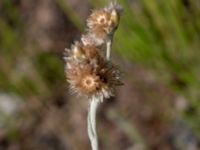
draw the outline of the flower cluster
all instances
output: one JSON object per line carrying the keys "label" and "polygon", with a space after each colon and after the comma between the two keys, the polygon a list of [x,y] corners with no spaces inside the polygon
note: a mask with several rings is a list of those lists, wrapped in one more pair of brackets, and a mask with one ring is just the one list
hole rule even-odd
{"label": "flower cluster", "polygon": [[122,10],[120,6],[112,3],[109,6],[99,10],[94,10],[88,18],[87,23],[86,33],[82,36],[80,41],[77,41],[72,44],[71,48],[65,50],[65,56],[64,58],[66,63],[65,72],[67,80],[68,81],[73,92],[78,93],[76,94],[83,95],[89,97],[98,97],[102,100],[111,96],[113,96],[113,93],[117,85],[121,85],[120,78],[120,73],[118,69],[107,59],[106,60],[105,54],[108,49],[107,44],[110,41],[112,41],[113,33],[117,29],[119,22],[121,10]]}

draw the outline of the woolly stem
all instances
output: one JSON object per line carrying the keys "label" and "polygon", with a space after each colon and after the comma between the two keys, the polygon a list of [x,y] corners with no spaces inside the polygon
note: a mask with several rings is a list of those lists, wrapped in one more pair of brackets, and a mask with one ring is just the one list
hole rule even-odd
{"label": "woolly stem", "polygon": [[88,133],[91,144],[92,150],[98,150],[98,138],[96,130],[96,112],[99,104],[101,100],[102,99],[96,98],[92,98],[90,104],[88,112],[88,119],[87,117],[88,121],[87,119],[88,123]]}
{"label": "woolly stem", "polygon": [[106,59],[109,60],[110,60],[111,49],[111,45],[112,41],[111,39],[107,41],[106,46]]}

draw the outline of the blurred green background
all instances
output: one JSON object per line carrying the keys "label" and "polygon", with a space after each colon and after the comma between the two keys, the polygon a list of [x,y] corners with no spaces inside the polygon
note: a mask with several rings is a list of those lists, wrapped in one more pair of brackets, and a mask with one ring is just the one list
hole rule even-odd
{"label": "blurred green background", "polygon": [[[119,28],[115,34],[112,53],[112,59],[122,69],[124,86],[119,87],[114,98],[105,101],[100,107],[98,113],[98,131],[100,143],[100,149],[111,150],[200,150],[200,46],[200,0],[118,0],[124,9]],[[85,150],[90,149],[89,141],[87,136],[86,121],[88,101],[82,98],[72,95],[69,91],[65,80],[64,71],[63,51],[65,47],[69,47],[72,42],[79,39],[85,28],[85,20],[93,8],[99,8],[107,5],[111,1],[99,0],[0,0],[0,7],[0,150]]]}

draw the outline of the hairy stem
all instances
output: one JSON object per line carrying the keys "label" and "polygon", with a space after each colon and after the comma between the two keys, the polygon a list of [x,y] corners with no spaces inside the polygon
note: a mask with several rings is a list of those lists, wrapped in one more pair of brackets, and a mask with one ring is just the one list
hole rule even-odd
{"label": "hairy stem", "polygon": [[91,144],[92,150],[98,150],[98,138],[96,130],[96,114],[97,108],[101,100],[102,99],[96,98],[92,98],[90,104],[88,112],[88,133]]}
{"label": "hairy stem", "polygon": [[112,40],[111,39],[107,41],[106,46],[106,59],[109,60],[110,60],[111,48]]}

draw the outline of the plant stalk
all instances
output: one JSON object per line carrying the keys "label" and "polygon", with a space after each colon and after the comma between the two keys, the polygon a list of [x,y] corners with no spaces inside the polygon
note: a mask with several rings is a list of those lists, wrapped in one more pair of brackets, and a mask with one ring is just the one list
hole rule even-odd
{"label": "plant stalk", "polygon": [[98,150],[98,138],[96,130],[96,114],[98,106],[101,100],[102,99],[96,98],[92,98],[90,104],[88,112],[88,133],[91,144],[92,150]]}

